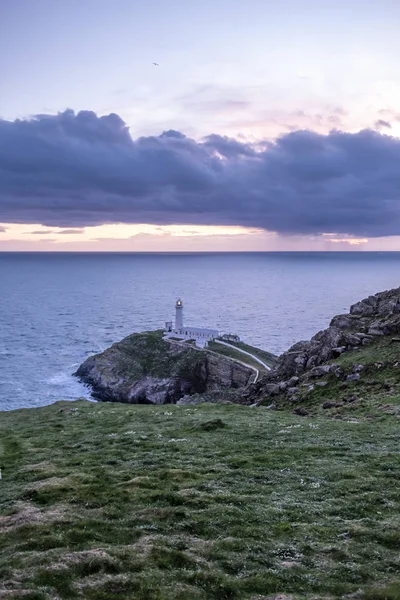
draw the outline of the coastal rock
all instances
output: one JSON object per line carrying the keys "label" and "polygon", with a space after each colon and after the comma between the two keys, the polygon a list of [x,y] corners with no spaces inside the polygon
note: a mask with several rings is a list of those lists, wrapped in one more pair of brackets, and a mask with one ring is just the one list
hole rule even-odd
{"label": "coastal rock", "polygon": [[340,346],[342,347],[333,348],[332,350],[332,354],[334,357],[339,356],[344,352],[345,352],[346,348],[345,346]]}
{"label": "coastal rock", "polygon": [[270,396],[278,395],[280,392],[280,386],[277,384],[272,383],[266,385],[265,388],[266,393]]}
{"label": "coastal rock", "polygon": [[331,368],[330,365],[320,365],[322,366],[315,367],[310,371],[309,376],[314,378],[318,378],[323,376],[329,373]]}
{"label": "coastal rock", "polygon": [[92,386],[95,398],[102,400],[131,403],[152,404],[175,403],[183,397],[231,388],[240,388],[248,385],[255,372],[247,366],[205,350],[197,350],[190,346],[162,339],[162,332],[156,331],[130,335],[101,353],[88,358],[77,370],[76,375],[84,382]]}
{"label": "coastal rock", "polygon": [[349,381],[356,381],[360,380],[360,376],[359,373],[353,373],[349,375],[347,375],[346,380]]}
{"label": "coastal rock", "polygon": [[400,288],[396,288],[369,297],[351,306],[349,315],[338,315],[333,318],[328,328],[319,332],[309,341],[302,341],[296,344],[278,358],[276,369],[277,379],[287,379],[293,376],[298,376],[306,371],[310,371],[345,351],[356,348],[363,344],[372,343],[374,336],[388,335],[400,333]]}
{"label": "coastal rock", "polygon": [[297,387],[290,387],[292,388],[288,388],[287,393],[288,395],[292,396],[298,393],[299,392],[299,388]]}
{"label": "coastal rock", "polygon": [[[352,305],[349,314],[338,315],[333,317],[328,328],[319,332],[309,340],[296,343],[278,358],[274,369],[246,391],[246,398],[250,400],[262,400],[270,395],[271,383],[280,386],[281,393],[289,388],[297,386],[297,382],[293,385],[290,378],[305,380],[313,378],[317,379],[329,373],[339,378],[344,377],[342,368],[337,365],[326,365],[327,362],[338,357],[347,352],[375,342],[378,337],[400,334],[400,287],[376,294]],[[352,374],[347,380],[358,380],[359,372]]]}

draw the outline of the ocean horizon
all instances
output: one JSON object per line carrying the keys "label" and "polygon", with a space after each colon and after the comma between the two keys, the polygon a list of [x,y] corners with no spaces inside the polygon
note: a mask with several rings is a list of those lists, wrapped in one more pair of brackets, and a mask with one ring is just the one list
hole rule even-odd
{"label": "ocean horizon", "polygon": [[252,345],[280,354],[297,341],[307,339],[328,325],[333,315],[347,312],[352,304],[371,294],[399,286],[400,252],[342,251],[262,252],[0,252],[0,278],[2,289],[0,301],[0,410],[46,405],[61,399],[91,398],[90,390],[72,376],[78,366],[90,355],[101,351],[133,332],[163,328],[165,321],[173,319],[176,297],[183,298],[185,323],[194,326],[217,328],[221,332],[233,332]]}

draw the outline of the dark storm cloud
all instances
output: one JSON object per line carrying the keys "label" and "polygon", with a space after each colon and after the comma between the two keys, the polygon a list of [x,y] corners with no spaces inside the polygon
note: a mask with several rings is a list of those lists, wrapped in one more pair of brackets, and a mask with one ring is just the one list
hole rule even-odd
{"label": "dark storm cloud", "polygon": [[239,225],[262,228],[286,234],[314,234],[330,232],[360,236],[379,236],[400,234],[400,140],[371,130],[352,133],[333,131],[326,135],[300,130],[283,135],[274,142],[252,145],[214,134],[199,143],[172,129],[160,135],[133,139],[121,118],[116,114],[100,117],[89,111],[77,113],[69,110],[55,116],[40,115],[30,120],[0,121],[0,222],[39,223],[51,227],[63,227],[67,230],[111,222],[169,224]]}

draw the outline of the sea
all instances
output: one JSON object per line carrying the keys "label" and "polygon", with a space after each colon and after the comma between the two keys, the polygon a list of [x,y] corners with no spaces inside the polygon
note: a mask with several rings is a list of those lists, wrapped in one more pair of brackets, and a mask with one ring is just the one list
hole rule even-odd
{"label": "sea", "polygon": [[174,307],[177,297],[183,298],[185,323],[192,326],[216,328],[224,333],[236,333],[246,342],[279,355],[297,341],[307,339],[328,325],[333,315],[347,312],[351,304],[371,294],[400,285],[400,253],[368,252],[289,252],[281,253],[0,253],[0,411],[46,405],[62,399],[91,398],[90,391],[72,374],[89,355],[100,352],[131,333],[162,328],[166,321],[174,320]]}

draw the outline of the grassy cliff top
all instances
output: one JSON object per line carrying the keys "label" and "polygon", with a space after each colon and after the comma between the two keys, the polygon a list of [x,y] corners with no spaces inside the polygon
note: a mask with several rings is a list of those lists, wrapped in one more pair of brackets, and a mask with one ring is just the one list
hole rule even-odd
{"label": "grassy cliff top", "polygon": [[400,476],[398,420],[383,412],[380,419],[326,418],[326,414],[305,418],[279,411],[230,405],[158,406],[59,402],[49,407],[0,413],[0,597],[30,600],[88,598],[92,600],[135,599],[157,600],[264,599],[325,599],[394,600],[400,598],[400,542],[398,481]]}

